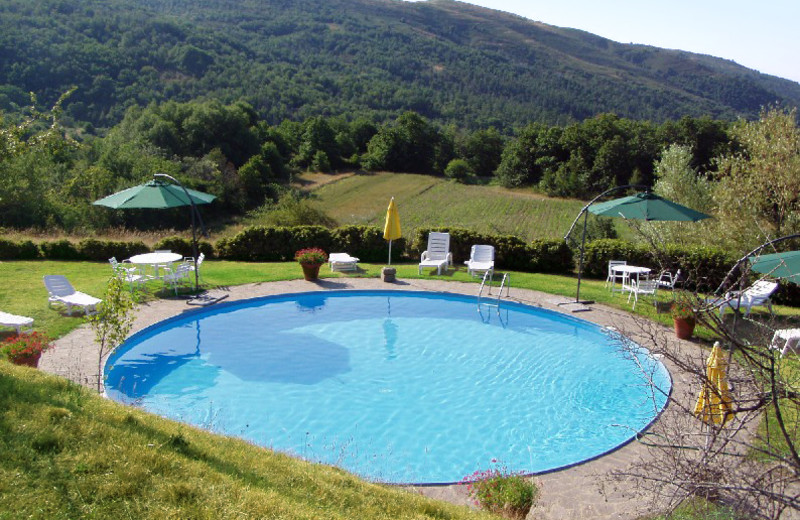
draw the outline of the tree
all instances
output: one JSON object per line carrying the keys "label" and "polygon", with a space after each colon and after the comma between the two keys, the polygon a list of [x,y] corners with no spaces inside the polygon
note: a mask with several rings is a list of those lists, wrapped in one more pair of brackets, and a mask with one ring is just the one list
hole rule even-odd
{"label": "tree", "polygon": [[[691,165],[694,159],[691,149],[685,145],[673,144],[663,152],[661,159],[656,163],[654,173],[656,180],[653,191],[658,195],[688,207],[702,211],[712,207],[712,187],[708,179],[694,169]],[[657,222],[649,223],[650,227],[657,228],[663,240],[674,243],[703,243],[703,237],[708,234],[709,225],[714,226],[712,222]]]}
{"label": "tree", "polygon": [[[761,275],[748,270],[745,261],[750,254],[758,254],[760,248],[743,255],[717,287],[710,286],[703,270],[687,273],[684,284],[687,289],[674,295],[677,302],[682,304],[722,347],[722,359],[714,363],[727,365],[728,379],[736,382],[730,391],[730,414],[719,413],[717,421],[711,419],[708,408],[698,405],[698,394],[706,387],[710,398],[722,396],[708,370],[709,351],[701,343],[689,344],[678,340],[662,326],[646,320],[638,320],[635,326],[621,330],[617,340],[623,353],[632,353],[641,348],[628,337],[651,344],[651,353],[661,358],[671,370],[673,380],[688,383],[685,390],[658,388],[646,371],[642,376],[650,382],[653,395],[666,395],[668,401],[663,415],[641,439],[648,452],[628,467],[613,472],[612,480],[635,481],[635,495],[641,499],[650,498],[650,510],[672,509],[682,503],[700,498],[708,502],[733,508],[737,518],[777,518],[800,511],[800,435],[800,397],[795,359],[781,357],[781,352],[771,346],[775,330],[786,327],[785,317],[755,311],[744,317],[737,312],[719,316],[718,304],[728,298],[737,298],[728,290],[745,287]],[[668,250],[657,240],[653,242],[653,261],[665,266]],[[763,251],[768,252],[775,250],[776,243],[766,243]]]}
{"label": "tree", "polygon": [[716,237],[745,251],[769,238],[788,235],[800,231],[800,130],[797,125],[797,110],[787,111],[769,107],[763,111],[758,121],[736,123],[731,131],[742,147],[741,152],[724,156],[718,162],[717,184],[713,196],[720,226]]}
{"label": "tree", "polygon": [[503,138],[498,131],[493,126],[485,130],[479,130],[469,135],[466,139],[461,147],[460,154],[467,162],[472,172],[479,177],[491,177],[500,164],[504,146],[504,142]]}
{"label": "tree", "polygon": [[104,359],[120,345],[126,338],[131,329],[133,320],[133,300],[124,286],[124,282],[118,277],[115,276],[109,279],[103,300],[96,313],[88,317],[89,322],[95,334],[95,338],[98,349],[98,364],[97,391],[102,392],[102,366]]}

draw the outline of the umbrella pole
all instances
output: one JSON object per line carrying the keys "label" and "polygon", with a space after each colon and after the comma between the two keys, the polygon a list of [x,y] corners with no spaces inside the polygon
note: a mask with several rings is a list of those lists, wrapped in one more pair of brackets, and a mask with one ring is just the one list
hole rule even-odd
{"label": "umbrella pole", "polygon": [[[173,177],[167,174],[161,173],[156,173],[153,178],[163,177],[168,179],[180,187],[184,192],[190,204],[191,208],[192,237],[193,253],[193,259],[195,278],[195,283],[194,290],[197,291],[199,284],[199,274],[197,266],[198,252],[198,246],[196,232],[196,217],[200,218],[199,212],[192,198],[183,184]],[[201,225],[202,227],[202,220],[200,220]]]}
{"label": "umbrella pole", "polygon": [[586,304],[590,304],[595,302],[592,301],[580,301],[580,290],[582,277],[582,273],[584,261],[585,245],[587,228],[588,214],[588,210],[584,214],[584,222],[583,226],[581,243],[579,259],[578,278],[577,282],[576,301],[575,303]]}
{"label": "umbrella pole", "polygon": [[388,265],[391,266],[391,254],[392,240],[390,240],[389,243],[389,250]]}

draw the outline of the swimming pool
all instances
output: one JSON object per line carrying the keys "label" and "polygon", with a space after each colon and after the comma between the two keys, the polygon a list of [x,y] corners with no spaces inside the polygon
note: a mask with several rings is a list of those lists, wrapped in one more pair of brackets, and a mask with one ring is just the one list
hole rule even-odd
{"label": "swimming pool", "polygon": [[671,381],[665,368],[641,349],[634,358],[619,351],[617,342],[604,329],[574,317],[504,301],[499,308],[477,305],[475,298],[448,294],[399,291],[332,291],[286,295],[226,303],[173,318],[135,334],[109,358],[106,367],[106,393],[115,400],[137,404],[152,412],[314,461],[337,465],[371,480],[392,483],[450,483],[498,461],[513,471],[544,472],[597,457],[627,442],[656,417],[667,399],[661,392],[652,397],[645,375],[666,393]]}

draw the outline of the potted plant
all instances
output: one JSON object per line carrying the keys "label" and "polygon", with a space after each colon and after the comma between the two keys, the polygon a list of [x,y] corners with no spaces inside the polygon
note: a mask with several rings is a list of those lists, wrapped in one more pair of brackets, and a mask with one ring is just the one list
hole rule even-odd
{"label": "potted plant", "polygon": [[0,344],[0,351],[13,363],[19,365],[24,365],[36,368],[42,352],[52,347],[48,337],[38,332],[32,332],[30,333],[22,334],[8,338]]}
{"label": "potted plant", "polygon": [[295,258],[300,264],[303,270],[305,280],[309,281],[316,280],[318,277],[320,266],[327,262],[327,255],[321,248],[306,248],[296,252]]}
{"label": "potted plant", "polygon": [[670,308],[671,315],[673,319],[676,336],[680,339],[690,339],[693,333],[696,323],[695,313],[691,305],[685,301],[675,301]]}

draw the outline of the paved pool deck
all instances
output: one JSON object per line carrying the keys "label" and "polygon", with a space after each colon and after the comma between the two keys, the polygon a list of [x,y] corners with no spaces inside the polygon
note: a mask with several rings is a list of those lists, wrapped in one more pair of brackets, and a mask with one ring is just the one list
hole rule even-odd
{"label": "paved pool deck", "polygon": [[[649,455],[646,447],[636,440],[608,454],[580,465],[534,477],[542,492],[537,506],[527,517],[544,520],[568,519],[634,519],[639,517],[647,506],[636,495],[635,489],[631,483],[609,481],[607,477],[614,470],[622,470],[634,461]],[[379,279],[343,276],[312,281],[298,280],[251,284],[213,289],[212,293],[226,296],[226,302],[263,296],[314,291],[345,290],[395,290],[444,292],[477,296],[479,284],[436,280],[402,279],[389,283]],[[693,342],[675,340],[666,328],[647,322],[628,313],[601,305],[590,305],[585,312],[572,312],[576,305],[568,305],[573,299],[530,290],[512,288],[507,297],[504,291],[503,299],[570,314],[602,326],[614,327],[645,347],[651,347],[655,337],[668,338],[702,363],[708,353]],[[84,325],[56,341],[55,347],[44,354],[39,365],[40,369],[72,380],[92,388],[97,386],[98,352],[91,329]],[[183,299],[160,299],[137,306],[132,334],[164,319],[199,309]],[[413,492],[458,504],[471,505],[462,486],[422,486],[408,488]],[[673,379],[672,397],[688,405],[695,399],[698,383],[666,362]],[[677,412],[669,405],[657,421],[671,421],[670,415]],[[498,293],[494,287],[493,298]]]}

